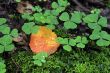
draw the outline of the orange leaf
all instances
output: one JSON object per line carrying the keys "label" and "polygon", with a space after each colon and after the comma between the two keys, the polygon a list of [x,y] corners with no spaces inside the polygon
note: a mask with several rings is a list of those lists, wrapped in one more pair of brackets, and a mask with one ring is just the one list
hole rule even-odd
{"label": "orange leaf", "polygon": [[57,51],[57,50],[60,45],[60,44],[56,42],[57,35],[53,32],[52,31],[52,30],[44,26],[40,26],[40,27],[39,31],[35,34],[31,34],[30,43],[29,45],[31,49],[34,53],[45,52],[49,53],[47,54],[52,54]]}

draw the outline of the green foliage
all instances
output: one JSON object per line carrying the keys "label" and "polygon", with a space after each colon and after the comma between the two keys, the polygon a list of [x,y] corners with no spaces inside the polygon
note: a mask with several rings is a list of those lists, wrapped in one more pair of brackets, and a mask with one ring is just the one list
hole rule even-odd
{"label": "green foliage", "polygon": [[35,61],[33,61],[35,65],[41,66],[43,65],[41,64],[46,62],[45,58],[48,57],[48,54],[44,52],[41,52],[33,56],[33,60]]}
{"label": "green foliage", "polygon": [[[26,73],[40,73],[38,72],[45,73],[109,73],[110,71],[109,67],[110,63],[109,60],[110,50],[105,50],[107,51],[103,53],[103,52],[100,53],[92,51],[91,53],[91,51],[88,53],[86,52],[82,49],[80,50],[79,48],[86,48],[85,44],[86,45],[90,40],[96,41],[97,46],[109,46],[110,44],[110,34],[105,31],[103,31],[103,28],[107,27],[107,18],[100,15],[100,11],[99,9],[95,9],[91,11],[91,13],[86,15],[85,13],[78,11],[71,12],[67,12],[65,11],[66,7],[71,3],[68,3],[68,0],[57,0],[57,2],[52,2],[51,7],[50,9],[43,8],[38,5],[39,6],[35,6],[32,8],[33,12],[32,14],[26,13],[22,14],[22,18],[26,21],[22,27],[23,32],[24,32],[29,35],[32,33],[37,33],[37,32],[39,29],[39,25],[43,25],[55,31],[58,35],[57,42],[59,42],[62,46],[63,49],[69,52],[69,53],[66,52],[61,50],[54,55],[52,55],[48,57],[48,54],[44,52],[39,53],[32,56],[32,54],[29,54],[25,52],[21,52],[16,54],[11,53],[11,55],[13,55],[9,61],[7,59],[7,66],[9,66],[8,70],[14,73],[16,69],[21,69],[20,73],[21,72]],[[16,29],[11,29],[6,22],[8,21],[4,18],[0,18],[0,34],[1,32],[0,39],[0,56],[2,56],[3,52],[12,51],[15,47],[13,43],[13,38],[18,37],[18,30]],[[6,71],[4,62],[0,57],[0,73],[5,73]],[[83,32],[79,30],[80,24],[87,28],[91,33],[91,29],[93,34],[89,33]],[[64,23],[63,28],[62,27],[60,28],[62,22],[61,21],[65,22]],[[20,2],[22,0],[16,0],[16,2]],[[75,50],[77,46],[78,51],[75,51]],[[72,29],[78,29],[78,31],[74,30]],[[47,1],[45,0],[38,0],[41,1]],[[82,27],[82,28],[86,30],[86,29]],[[16,65],[13,67],[11,66]],[[71,49],[75,48],[74,49],[74,50]],[[73,30],[68,30],[71,29]],[[66,34],[64,33],[67,32]]]}
{"label": "green foliage", "polygon": [[83,19],[84,22],[87,23],[89,28],[94,29],[100,29],[100,31],[102,27],[107,27],[107,18],[100,16],[100,18],[98,13],[91,13],[93,14],[86,15]]}
{"label": "green foliage", "polygon": [[65,30],[66,29],[74,29],[78,26],[76,24],[71,21],[68,21],[64,23]]}
{"label": "green foliage", "polygon": [[57,0],[57,2],[52,2],[51,7],[54,9],[50,12],[54,13],[52,14],[56,16],[58,15],[63,11],[64,11],[67,6],[69,5],[68,0]]}
{"label": "green foliage", "polygon": [[10,34],[11,34],[12,37],[18,37],[19,33],[18,35],[18,30],[17,29],[13,29]]}
{"label": "green foliage", "polygon": [[24,23],[24,26],[23,24],[22,29],[26,34],[37,33],[37,32],[39,28],[37,25],[36,26],[34,22],[27,22],[29,23]]}
{"label": "green foliage", "polygon": [[60,15],[59,19],[62,21],[66,21],[64,23],[64,28],[67,29],[73,29],[77,28],[77,24],[81,23],[83,21],[81,19],[83,15],[82,14],[81,12],[75,11],[73,12],[75,13],[71,13],[71,19],[70,16],[67,12],[64,12]]}
{"label": "green foliage", "polygon": [[56,29],[55,28],[55,25],[49,24],[50,25],[46,25],[46,27],[52,30]]}
{"label": "green foliage", "polygon": [[72,48],[69,44],[69,39],[68,38],[64,38],[58,37],[56,41],[61,44],[63,45],[63,49],[69,52],[73,49]]}
{"label": "green foliage", "polygon": [[1,50],[0,48],[0,53],[3,53],[5,51],[12,51],[14,48],[14,44],[12,42],[13,38],[18,37],[18,30],[17,29],[13,29],[11,30],[9,26],[8,28],[8,25],[6,23],[6,19],[4,18],[0,18],[1,22],[0,28],[0,32],[3,34],[0,38],[0,46]]}
{"label": "green foliage", "polygon": [[35,6],[34,8],[33,6],[33,11],[41,12],[42,10],[43,9],[39,6]]}
{"label": "green foliage", "polygon": [[69,5],[68,0],[58,0],[59,7],[60,6],[64,7],[68,5]]}
{"label": "green foliage", "polygon": [[83,19],[84,22],[87,23],[93,23],[97,22],[98,18],[98,14],[88,14],[90,15],[86,15]]}
{"label": "green foliage", "polygon": [[5,66],[4,61],[0,56],[0,73],[6,73],[6,64]]}
{"label": "green foliage", "polygon": [[75,39],[71,39],[58,37],[57,39],[57,43],[58,42],[63,45],[63,49],[67,51],[71,51],[72,49],[72,45],[73,47],[76,46],[80,48],[85,48],[85,46],[88,42],[88,41],[86,37],[77,36]]}
{"label": "green foliage", "polygon": [[14,48],[14,44],[12,42],[12,37],[9,35],[4,35],[4,36],[0,38],[0,46],[1,50],[0,48],[0,53],[3,53],[5,51],[12,51]]}
{"label": "green foliage", "polygon": [[64,44],[63,49],[70,52],[72,49],[73,48],[69,45],[65,45]]}
{"label": "green foliage", "polygon": [[97,40],[96,43],[98,46],[109,46],[110,44],[110,33],[109,35],[106,31],[94,30],[90,36],[90,39],[93,40]]}
{"label": "green foliage", "polygon": [[85,44],[89,43],[88,42],[87,38],[85,37],[83,37],[77,36],[75,40],[77,44],[76,46],[80,48],[85,48]]}
{"label": "green foliage", "polygon": [[71,16],[71,21],[75,22],[76,23],[81,23],[82,22],[81,18],[82,20],[83,13],[76,11],[73,12],[75,13],[71,13],[72,17]]}
{"label": "green foliage", "polygon": [[90,13],[95,13],[100,15],[101,11],[100,9],[94,9],[90,11],[92,12]]}
{"label": "green foliage", "polygon": [[[45,63],[41,66],[35,66],[32,61],[32,56],[33,56],[31,52],[23,51],[19,51],[15,53],[13,53],[11,54],[15,56],[11,56],[13,57],[7,59],[6,62],[6,63],[8,67],[7,66],[7,71],[10,73],[15,73],[17,69],[20,71],[18,72],[25,73],[40,73],[38,72],[43,73],[61,73],[59,72],[66,73],[82,73],[80,72],[87,73],[109,73],[110,71],[109,67],[110,63],[110,56],[109,58],[110,53],[110,49],[108,48],[99,48],[100,50],[100,52],[94,51],[94,48],[88,50],[89,52],[86,51],[82,49],[77,50],[75,47],[74,50],[69,53],[66,52],[61,49],[53,55],[48,56],[46,59],[46,63]],[[19,69],[17,68],[19,67]],[[90,50],[92,51],[89,51]]]}
{"label": "green foliage", "polygon": [[64,21],[68,21],[69,19],[69,14],[67,12],[63,12],[59,18],[60,20]]}
{"label": "green foliage", "polygon": [[[26,20],[26,21],[30,21],[27,23],[24,23],[23,27],[22,25],[22,30],[27,34],[31,34],[33,30],[34,33],[35,31],[33,28],[34,25],[36,29],[37,27],[36,24],[41,25],[45,25],[49,28],[51,29],[55,29],[55,26],[59,24],[57,17],[61,12],[65,10],[66,6],[70,5],[69,4],[67,0],[61,1],[63,0],[58,0],[58,2],[53,2],[52,5],[51,5],[53,9],[49,10],[48,9],[42,10],[44,9],[39,6],[35,6],[31,9],[35,12],[32,14],[30,14],[26,13],[22,14],[22,18]],[[30,22],[33,22],[32,25]],[[36,30],[37,33],[37,28]],[[60,3],[61,2],[63,3]]]}
{"label": "green foliage", "polygon": [[[95,67],[93,66],[95,65],[91,65],[87,62],[83,63],[77,63],[75,67],[75,73],[92,73]],[[89,65],[89,69],[88,67]]]}
{"label": "green foliage", "polygon": [[21,2],[21,0],[14,0],[17,2]]}
{"label": "green foliage", "polygon": [[7,22],[8,21],[4,18],[0,18],[0,25],[1,25]]}
{"label": "green foliage", "polygon": [[54,10],[55,9],[58,8],[59,4],[58,6],[57,2],[53,2],[51,6]]}
{"label": "green foliage", "polygon": [[34,20],[34,18],[31,14],[27,13],[23,13],[25,14],[22,14],[22,18],[26,20],[30,21]]}

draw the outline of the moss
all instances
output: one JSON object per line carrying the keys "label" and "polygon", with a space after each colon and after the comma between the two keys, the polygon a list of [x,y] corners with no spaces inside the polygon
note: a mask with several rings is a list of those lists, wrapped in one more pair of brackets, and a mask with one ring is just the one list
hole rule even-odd
{"label": "moss", "polygon": [[73,50],[73,51],[69,53],[61,49],[59,51],[52,55],[47,58],[47,62],[40,67],[33,65],[32,60],[32,56],[31,52],[24,51],[20,51],[14,54],[13,55],[10,59],[6,60],[7,67],[8,69],[8,73],[9,73],[10,70],[10,73],[16,73],[14,72],[18,71],[22,73],[109,73],[110,71],[110,61],[109,63],[110,59],[110,52],[109,54],[110,50],[108,48],[104,48],[101,52],[91,51],[92,52],[87,52],[83,50],[78,50],[80,51],[76,50],[77,51]]}

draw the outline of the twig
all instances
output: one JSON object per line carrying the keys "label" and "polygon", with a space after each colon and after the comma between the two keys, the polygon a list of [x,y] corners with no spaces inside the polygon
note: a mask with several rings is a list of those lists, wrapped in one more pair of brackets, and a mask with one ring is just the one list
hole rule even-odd
{"label": "twig", "polygon": [[20,66],[11,58],[11,59],[13,62],[17,67],[16,73],[17,73],[18,69],[19,71]]}
{"label": "twig", "polygon": [[85,7],[79,2],[77,1],[79,0],[72,0],[72,1],[85,11],[87,12],[91,11]]}
{"label": "twig", "polygon": [[9,6],[10,2],[12,4],[17,2],[10,0],[7,2],[1,2],[0,5],[4,5],[8,4]]}

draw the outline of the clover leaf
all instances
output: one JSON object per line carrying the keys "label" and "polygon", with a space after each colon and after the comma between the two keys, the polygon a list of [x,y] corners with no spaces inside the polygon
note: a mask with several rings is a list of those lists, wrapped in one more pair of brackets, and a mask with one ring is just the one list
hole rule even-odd
{"label": "clover leaf", "polygon": [[101,13],[101,10],[99,9],[94,9],[90,12],[92,13],[99,14]]}
{"label": "clover leaf", "polygon": [[58,43],[63,44],[68,44],[69,41],[68,38],[66,38],[58,37],[57,40]]}
{"label": "clover leaf", "polygon": [[0,61],[0,73],[6,73],[6,66],[3,61]]}
{"label": "clover leaf", "polygon": [[9,35],[4,35],[4,36],[0,38],[0,44],[5,46],[8,45],[12,43],[12,37]]}
{"label": "clover leaf", "polygon": [[0,53],[3,53],[5,51],[12,51],[14,48],[15,47],[12,43],[12,37],[9,35],[4,35],[4,36],[0,38]]}
{"label": "clover leaf", "polygon": [[101,30],[101,26],[99,25],[97,24],[99,23],[88,23],[88,27],[92,29],[97,29]]}
{"label": "clover leaf", "polygon": [[109,46],[110,44],[110,33],[109,35],[106,31],[102,31],[94,30],[90,36],[89,38],[92,40],[97,40],[96,43],[98,46]]}
{"label": "clover leaf", "polygon": [[92,40],[96,40],[100,38],[100,35],[99,30],[96,29],[95,31],[94,29],[91,35],[88,37]]}
{"label": "clover leaf", "polygon": [[74,29],[78,26],[73,22],[71,21],[68,21],[64,22],[64,28],[67,29]]}
{"label": "clover leaf", "polygon": [[32,16],[34,16],[36,22],[46,23],[45,22],[47,21],[45,19],[47,18],[42,14],[44,13],[36,13]]}
{"label": "clover leaf", "polygon": [[87,44],[88,42],[87,38],[86,37],[82,37],[82,42],[83,44]]}
{"label": "clover leaf", "polygon": [[67,0],[58,0],[59,7],[60,6],[64,6],[64,7],[70,4],[68,2]]}
{"label": "clover leaf", "polygon": [[50,25],[46,25],[46,27],[52,30],[56,29],[55,28],[55,25],[49,24]]}
{"label": "clover leaf", "polygon": [[81,36],[77,36],[75,39],[75,40],[77,43],[81,42]]}
{"label": "clover leaf", "polygon": [[31,21],[35,19],[34,18],[31,14],[27,13],[23,13],[25,14],[22,14],[22,17],[23,19]]}
{"label": "clover leaf", "polygon": [[26,34],[30,34],[31,32],[31,30],[34,24],[35,26],[35,23],[34,22],[30,22],[28,23],[24,23],[23,27],[22,25],[22,29]]}
{"label": "clover leaf", "polygon": [[110,45],[110,41],[104,40],[105,39],[100,39],[98,40],[97,40],[96,44],[99,46],[109,46]]}
{"label": "clover leaf", "polygon": [[83,19],[84,22],[87,23],[93,23],[97,22],[99,15],[97,14],[88,14],[90,15],[86,15]]}
{"label": "clover leaf", "polygon": [[15,48],[14,44],[11,43],[11,44],[5,46],[5,51],[11,51]]}
{"label": "clover leaf", "polygon": [[98,22],[98,24],[102,26],[103,27],[107,27],[107,18],[105,17],[101,17]]}
{"label": "clover leaf", "polygon": [[11,34],[12,37],[18,37],[18,30],[17,29],[13,29],[10,34]]}
{"label": "clover leaf", "polygon": [[[64,24],[64,28],[67,29],[73,29],[77,28],[77,25],[79,23],[83,20],[81,20],[82,16],[81,13],[77,12],[72,13],[72,17],[70,18],[69,14],[66,12],[65,12],[61,14],[59,18],[60,20],[65,21]],[[77,23],[77,24],[76,24],[76,23]]]}
{"label": "clover leaf", "polygon": [[24,26],[23,24],[22,29],[26,34],[37,33],[37,32],[39,28],[37,25],[36,26],[34,22],[30,22],[28,23],[24,23]]}
{"label": "clover leaf", "polygon": [[100,34],[101,38],[106,39],[104,40],[109,40],[110,42],[110,34],[109,34],[105,31],[101,31]]}
{"label": "clover leaf", "polygon": [[45,58],[49,56],[48,55],[46,52],[41,52],[33,56],[34,64],[40,66],[41,66],[43,65],[41,64],[46,62]]}
{"label": "clover leaf", "polygon": [[82,22],[81,18],[82,20],[82,13],[77,11],[73,11],[75,12],[70,14],[72,15],[71,20],[72,21],[76,23],[81,23]]}
{"label": "clover leaf", "polygon": [[77,47],[81,48],[85,48],[85,45],[83,43],[79,43],[78,42]]}
{"label": "clover leaf", "polygon": [[3,45],[0,45],[0,53],[3,53],[5,50]]}
{"label": "clover leaf", "polygon": [[69,40],[69,45],[74,46],[76,45],[76,40],[72,39]]}
{"label": "clover leaf", "polygon": [[11,35],[13,37],[18,37],[18,30],[16,29],[11,30],[10,27],[9,27],[6,25],[1,25],[0,27],[0,31],[2,34]]}
{"label": "clover leaf", "polygon": [[65,7],[58,7],[56,10],[56,12],[60,13],[65,10]]}
{"label": "clover leaf", "polygon": [[69,52],[73,49],[72,48],[70,45],[65,45],[64,44],[63,49]]}
{"label": "clover leaf", "polygon": [[45,10],[44,15],[45,16],[49,16],[51,14],[51,10]]}
{"label": "clover leaf", "polygon": [[1,32],[4,34],[9,34],[10,32],[10,27],[6,26]]}
{"label": "clover leaf", "polygon": [[83,19],[84,22],[87,23],[89,28],[93,29],[97,29],[101,30],[102,27],[107,27],[107,18],[102,16],[100,16],[100,18],[98,13],[91,13],[93,14],[86,15]]}
{"label": "clover leaf", "polygon": [[7,22],[8,21],[4,18],[0,18],[0,25],[1,25]]}
{"label": "clover leaf", "polygon": [[45,22],[49,24],[53,24],[57,25],[59,23],[56,17],[57,16],[50,15],[48,16],[47,16],[45,20],[47,20]]}
{"label": "clover leaf", "polygon": [[14,0],[17,2],[21,2],[21,0]]}
{"label": "clover leaf", "polygon": [[87,38],[85,37],[78,36],[75,38],[76,46],[80,48],[85,48],[85,44],[89,43],[88,42]]}
{"label": "clover leaf", "polygon": [[69,14],[67,12],[63,12],[59,18],[60,20],[64,21],[68,21],[69,19]]}
{"label": "clover leaf", "polygon": [[55,10],[51,10],[51,14],[55,16],[58,16],[59,14],[62,10],[58,9],[60,10],[57,9]]}
{"label": "clover leaf", "polygon": [[55,9],[59,7],[58,6],[57,2],[53,2],[51,6],[54,10]]}
{"label": "clover leaf", "polygon": [[34,12],[35,11],[40,12],[42,11],[42,8],[40,6],[36,6],[32,8]]}

